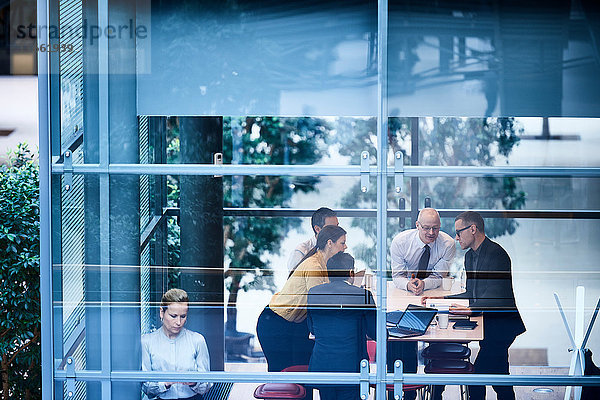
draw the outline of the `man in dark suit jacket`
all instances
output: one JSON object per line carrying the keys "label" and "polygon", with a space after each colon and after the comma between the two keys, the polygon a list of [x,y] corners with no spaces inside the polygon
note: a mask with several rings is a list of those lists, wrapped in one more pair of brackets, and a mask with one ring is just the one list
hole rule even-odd
{"label": "man in dark suit jacket", "polygon": [[[480,349],[474,364],[476,374],[509,374],[508,351],[515,338],[526,330],[517,308],[513,292],[510,257],[502,247],[485,236],[483,217],[476,212],[466,211],[457,216],[455,220],[456,239],[463,250],[470,249],[465,255],[465,267],[467,274],[466,292],[449,298],[469,298],[469,307],[452,306],[451,312],[471,315],[479,312],[483,313],[484,339],[479,343]],[[493,386],[499,400],[514,400],[515,396],[512,386]],[[469,386],[469,396],[471,400],[485,399],[485,386]]]}
{"label": "man in dark suit jacket", "polygon": [[[308,293],[308,325],[315,338],[315,343],[309,365],[309,371],[332,372],[360,372],[359,362],[363,359],[368,359],[366,343],[368,337],[375,338],[376,328],[376,309],[372,294],[367,290],[351,285],[354,266],[354,258],[346,253],[338,253],[329,259],[327,266],[328,276],[330,282],[313,287]],[[356,400],[360,398],[358,385],[342,386],[319,386],[321,400]]]}

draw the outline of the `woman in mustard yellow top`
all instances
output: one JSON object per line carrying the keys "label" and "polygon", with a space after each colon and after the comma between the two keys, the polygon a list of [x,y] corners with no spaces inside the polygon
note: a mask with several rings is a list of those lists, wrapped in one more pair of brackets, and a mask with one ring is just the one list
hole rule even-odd
{"label": "woman in mustard yellow top", "polygon": [[319,232],[316,245],[300,262],[292,272],[281,291],[273,295],[269,304],[263,311],[259,317],[257,325],[257,335],[268,364],[268,371],[280,371],[285,368],[294,365],[308,365],[314,343],[309,337],[309,332],[306,320],[307,312],[306,308],[308,290],[315,286],[328,282],[326,263],[334,255],[346,249],[346,231],[338,226],[326,225]]}

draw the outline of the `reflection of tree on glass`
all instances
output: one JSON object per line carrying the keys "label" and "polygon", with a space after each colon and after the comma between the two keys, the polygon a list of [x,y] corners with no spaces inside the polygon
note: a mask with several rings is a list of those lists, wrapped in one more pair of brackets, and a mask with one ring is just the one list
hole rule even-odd
{"label": "reflection of tree on glass", "polygon": [[[142,371],[191,371],[204,372],[210,370],[209,354],[205,339],[201,334],[189,330],[184,327],[187,317],[189,300],[186,291],[179,289],[171,289],[163,295],[160,308],[161,328],[153,332],[142,336]],[[151,399],[188,399],[201,400],[212,384],[201,382],[143,382],[142,391]]]}
{"label": "reflection of tree on glass", "polygon": [[[323,155],[318,146],[323,144],[331,128],[324,120],[316,118],[297,118],[255,117],[235,118],[224,118],[223,148],[224,152],[224,163],[260,165],[310,165],[319,161]],[[273,277],[266,254],[277,254],[280,250],[280,243],[290,229],[299,227],[301,221],[297,218],[224,217],[224,239],[225,253],[230,263],[225,275],[229,296],[227,304],[227,319],[226,330],[229,334],[237,332],[237,297],[240,290],[249,290],[274,289]],[[286,206],[294,193],[307,193],[316,190],[316,185],[320,181],[318,177],[250,176],[224,177],[224,207],[270,208]]]}
{"label": "reflection of tree on glass", "polygon": [[[519,140],[518,134],[521,130],[513,118],[443,118],[419,118],[418,156],[410,153],[411,141],[416,139],[411,136],[411,123],[416,119],[410,118],[389,118],[388,140],[390,153],[402,151],[405,165],[414,163],[414,156],[418,157],[418,165],[453,166],[492,166],[506,161]],[[446,178],[419,178],[419,198],[431,197],[433,201],[432,206],[439,208],[482,209],[520,209],[525,205],[525,192],[518,190],[518,178],[511,177],[497,178]],[[340,154],[350,156],[353,164],[359,164],[360,151],[374,149],[376,134],[376,118],[370,118],[356,121],[347,125],[345,134],[341,128],[336,137],[340,140]],[[493,237],[514,233],[518,223],[513,219],[491,219],[488,228],[488,236]],[[360,190],[358,183],[347,194],[342,201],[342,208],[354,208],[368,201],[375,201],[376,191],[370,191],[360,196],[355,196]],[[355,247],[354,251],[357,258],[364,260],[369,265],[375,265],[375,252],[370,243],[366,243],[361,247]],[[355,218],[351,225],[361,228],[374,240],[376,236],[376,223],[375,219]],[[388,201],[392,208],[397,207],[398,196],[390,191]],[[412,199],[406,195],[411,191],[410,181],[399,196],[405,198],[408,204]],[[442,221],[442,231],[452,231],[453,227],[450,221]],[[396,221],[389,220],[388,232],[397,232]],[[420,202],[416,207],[423,208]]]}
{"label": "reflection of tree on glass", "polygon": [[[508,157],[520,140],[517,133],[522,131],[513,118],[428,118],[423,120],[419,127],[419,165],[458,166],[490,166],[508,162]],[[495,178],[490,177],[477,179],[462,177],[452,178],[421,179],[419,191],[423,197],[431,197],[440,208],[473,209],[521,209],[525,204],[525,193],[517,189],[518,178],[511,177]],[[490,238],[514,233],[518,224],[514,219],[494,219],[489,221],[486,232]],[[447,231],[452,231],[452,225],[449,221],[443,228]]]}
{"label": "reflection of tree on glass", "polygon": [[[271,165],[309,165],[318,162],[322,156],[320,149],[331,129],[323,118],[240,117],[223,117],[223,163],[228,164]],[[237,297],[240,290],[274,290],[273,275],[266,254],[277,254],[280,250],[280,243],[290,229],[299,227],[301,222],[299,218],[265,218],[251,217],[224,217],[224,248],[229,264],[225,274],[226,284],[229,291],[226,328],[227,334],[235,336],[237,332]],[[319,177],[225,176],[223,180],[224,207],[265,208],[286,206],[294,193],[306,193],[315,191]],[[167,128],[167,163],[180,163],[179,126],[177,118],[169,118]],[[173,219],[168,220],[169,267],[180,267],[180,236],[179,227]],[[168,206],[177,206],[179,198],[179,179],[175,176],[168,176]],[[178,286],[177,269],[170,271],[170,284]]]}

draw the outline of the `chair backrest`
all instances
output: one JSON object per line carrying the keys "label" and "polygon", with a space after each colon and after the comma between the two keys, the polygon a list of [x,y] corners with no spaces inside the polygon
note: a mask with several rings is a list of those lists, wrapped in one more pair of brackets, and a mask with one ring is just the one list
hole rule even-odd
{"label": "chair backrest", "polygon": [[376,342],[373,340],[368,340],[367,343],[367,351],[369,358],[370,363],[375,363],[376,361]]}
{"label": "chair backrest", "polygon": [[305,399],[306,395],[306,391],[303,385],[291,383],[267,383],[258,386],[254,392],[254,398],[268,400],[298,400]]}
{"label": "chair backrest", "polygon": [[293,365],[295,366],[290,366],[283,369],[281,372],[308,372],[308,365]]}

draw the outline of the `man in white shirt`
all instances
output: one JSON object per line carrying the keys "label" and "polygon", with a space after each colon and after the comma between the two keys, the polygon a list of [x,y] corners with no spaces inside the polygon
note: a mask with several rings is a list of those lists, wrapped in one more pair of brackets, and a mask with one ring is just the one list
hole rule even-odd
{"label": "man in white shirt", "polygon": [[333,225],[338,226],[339,224],[336,213],[332,210],[326,207],[321,207],[312,214],[311,220],[311,224],[314,232],[314,236],[312,236],[307,240],[299,244],[292,253],[288,261],[287,267],[290,272],[295,268],[302,259],[316,244],[316,238],[321,229],[326,225]]}
{"label": "man in white shirt", "polygon": [[[450,264],[455,256],[455,244],[454,239],[444,232],[440,232],[441,222],[438,211],[431,208],[425,208],[420,211],[416,224],[416,229],[405,230],[395,236],[390,247],[392,274],[393,281],[397,288],[409,291],[416,295],[421,295],[424,290],[435,288],[440,286],[442,278],[448,273]],[[402,359],[404,372],[417,373],[417,342],[395,341],[388,341],[387,372],[394,372],[394,360]],[[413,400],[416,392],[405,392],[405,400]],[[392,394],[387,398],[392,399]]]}
{"label": "man in white shirt", "polygon": [[424,290],[432,289],[440,286],[443,277],[448,273],[450,265],[455,255],[455,244],[453,238],[444,232],[440,232],[441,222],[438,212],[432,208],[426,208],[420,211],[416,224],[416,229],[412,229],[401,232],[394,237],[390,249],[391,257],[392,277],[396,288],[407,290],[417,295],[421,295]]}

